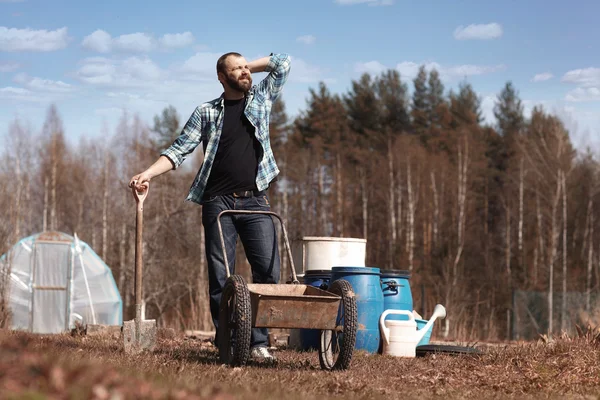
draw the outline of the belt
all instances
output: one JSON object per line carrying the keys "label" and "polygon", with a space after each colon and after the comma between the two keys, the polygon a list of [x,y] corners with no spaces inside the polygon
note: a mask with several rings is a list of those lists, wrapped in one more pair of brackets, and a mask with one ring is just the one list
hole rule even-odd
{"label": "belt", "polygon": [[233,197],[240,198],[258,197],[261,196],[265,195],[265,191],[252,190],[249,190],[245,191],[240,191],[232,193]]}

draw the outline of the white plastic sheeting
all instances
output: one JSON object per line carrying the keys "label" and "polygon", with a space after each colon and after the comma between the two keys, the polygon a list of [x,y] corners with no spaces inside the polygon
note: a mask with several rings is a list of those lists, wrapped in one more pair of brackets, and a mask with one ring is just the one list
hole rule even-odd
{"label": "white plastic sheeting", "polygon": [[66,234],[57,232],[44,232],[21,240],[7,253],[0,258],[0,273],[10,274],[9,297],[12,329],[25,330],[38,333],[58,333],[67,331],[75,327],[75,321],[86,324],[122,325],[122,301],[110,269],[102,260],[86,243]]}

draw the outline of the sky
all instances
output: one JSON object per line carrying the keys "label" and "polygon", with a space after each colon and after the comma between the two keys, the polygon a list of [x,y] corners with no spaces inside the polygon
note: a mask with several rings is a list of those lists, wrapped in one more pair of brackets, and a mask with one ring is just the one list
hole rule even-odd
{"label": "sky", "polygon": [[[80,139],[102,138],[108,131],[112,133],[124,111],[148,123],[167,106],[174,105],[184,123],[198,105],[222,95],[222,89],[215,72],[216,59],[225,52],[236,51],[251,60],[274,53],[288,53],[292,59],[291,72],[282,96],[288,115],[292,118],[305,110],[309,91],[323,81],[332,93],[347,94],[353,80],[358,80],[364,72],[376,75],[388,69],[397,69],[412,93],[412,81],[420,65],[437,69],[447,90],[456,89],[461,82],[469,82],[481,98],[485,121],[494,124],[493,108],[496,97],[509,80],[518,90],[527,117],[536,104],[562,118],[577,149],[592,148],[596,153],[600,148],[600,1],[529,0],[525,1],[307,0],[201,1],[105,0],[100,1],[38,0],[0,0],[0,135],[5,136],[16,119],[28,123],[34,134],[41,131],[49,105],[56,104],[69,141],[75,145]],[[264,72],[253,75],[254,83],[265,77]]]}

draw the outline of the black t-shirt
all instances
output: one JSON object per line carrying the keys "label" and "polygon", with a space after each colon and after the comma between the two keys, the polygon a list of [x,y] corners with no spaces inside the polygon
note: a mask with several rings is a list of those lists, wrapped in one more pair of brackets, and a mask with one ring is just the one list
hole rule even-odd
{"label": "black t-shirt", "polygon": [[225,106],[222,132],[215,157],[204,193],[204,198],[215,196],[230,194],[237,191],[252,190],[257,190],[255,181],[258,167],[258,162],[262,156],[262,146],[256,138],[254,126],[249,122],[244,113],[245,98],[237,100],[225,100]]}

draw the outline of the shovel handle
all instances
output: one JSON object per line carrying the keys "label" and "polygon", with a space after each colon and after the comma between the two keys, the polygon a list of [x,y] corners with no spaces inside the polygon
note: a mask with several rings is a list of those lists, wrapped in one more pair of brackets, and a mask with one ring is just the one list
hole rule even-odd
{"label": "shovel handle", "polygon": [[134,276],[135,294],[136,314],[136,318],[139,317],[139,310],[141,309],[142,299],[142,284],[143,264],[142,249],[143,243],[142,239],[143,227],[143,203],[149,192],[149,182],[144,182],[141,186],[145,189],[140,192],[136,187],[136,183],[132,188],[132,192],[137,204],[136,215],[136,227],[135,260],[135,269]]}
{"label": "shovel handle", "polygon": [[131,187],[132,191],[132,193],[136,201],[137,204],[141,206],[146,198],[148,194],[149,190],[149,182],[145,182],[140,185],[144,188],[142,189],[144,190],[140,191],[136,188],[137,184],[137,181],[134,181],[134,185]]}

